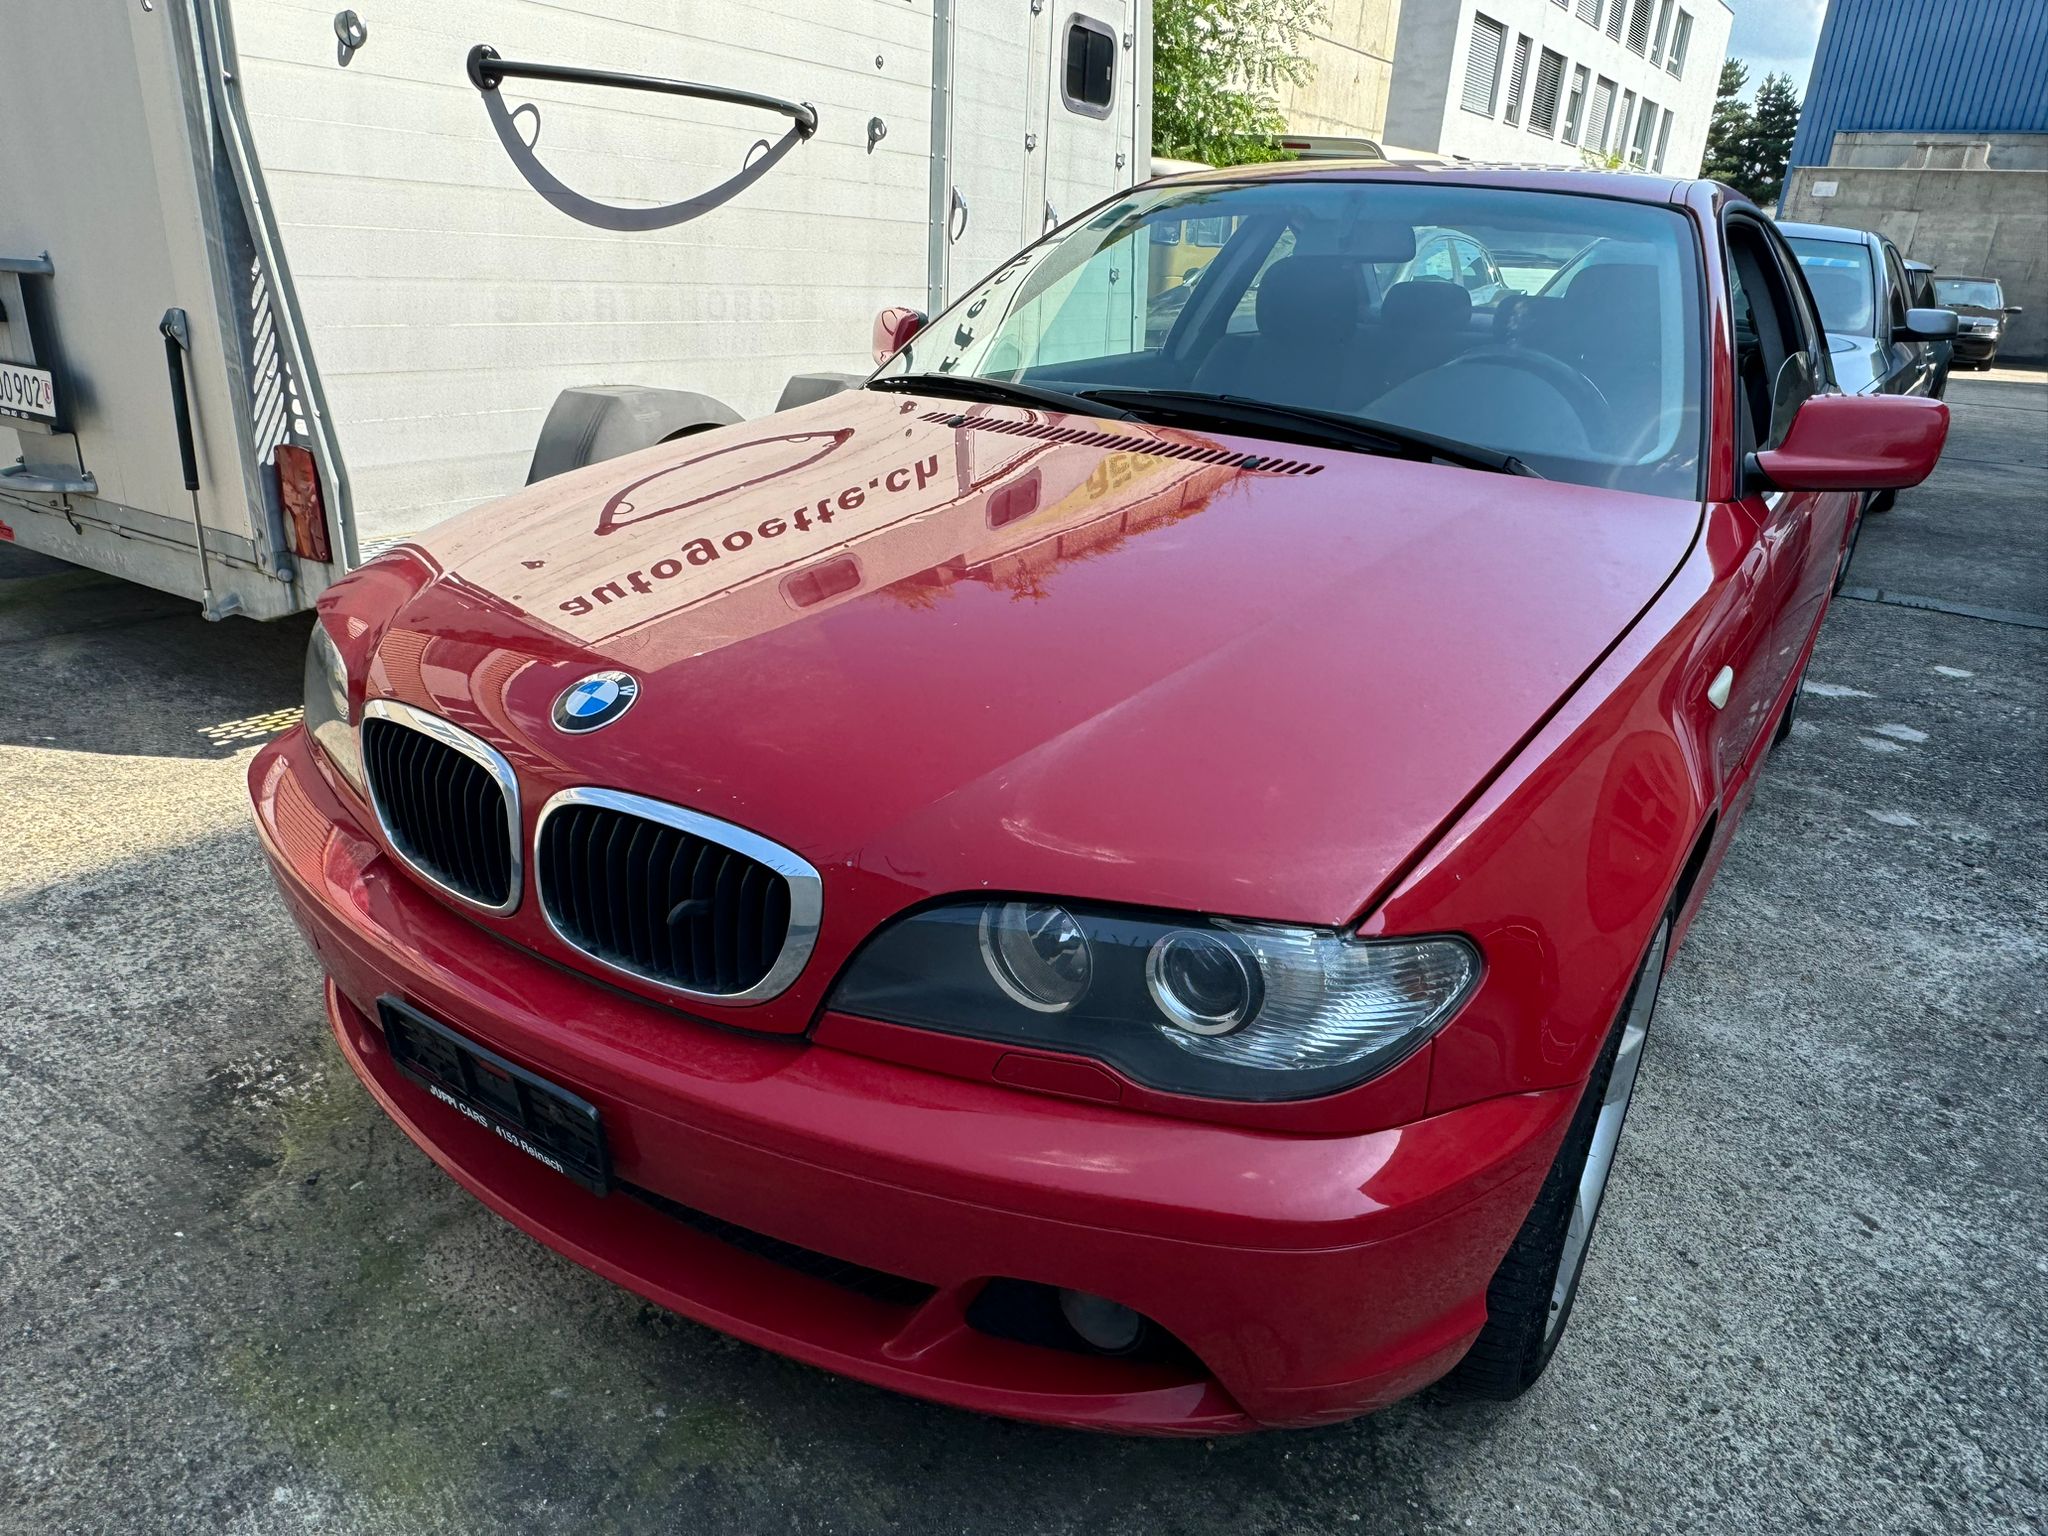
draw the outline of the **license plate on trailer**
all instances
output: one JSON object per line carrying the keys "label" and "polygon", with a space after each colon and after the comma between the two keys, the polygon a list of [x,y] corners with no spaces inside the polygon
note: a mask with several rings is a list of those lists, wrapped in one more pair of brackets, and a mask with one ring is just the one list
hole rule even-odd
{"label": "license plate on trailer", "polygon": [[55,422],[57,415],[53,376],[48,371],[14,363],[0,362],[0,415]]}
{"label": "license plate on trailer", "polygon": [[609,1186],[609,1163],[599,1111],[583,1099],[513,1064],[394,997],[379,999],[380,1019],[395,1066],[427,1092],[538,1161],[599,1195]]}

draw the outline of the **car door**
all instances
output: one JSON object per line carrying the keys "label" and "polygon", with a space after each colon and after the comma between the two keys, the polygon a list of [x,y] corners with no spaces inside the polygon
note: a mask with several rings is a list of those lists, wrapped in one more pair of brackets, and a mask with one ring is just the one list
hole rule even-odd
{"label": "car door", "polygon": [[1887,341],[1886,375],[1881,392],[1925,395],[1932,392],[1935,370],[1934,348],[1928,343],[1912,339],[1906,332],[1908,310],[1913,306],[1902,258],[1891,241],[1880,239],[1880,328]]}
{"label": "car door", "polygon": [[[1945,340],[1928,344],[1931,375],[1929,393],[1938,399],[1944,396],[1946,383],[1953,361],[1953,341]],[[1909,266],[1905,269],[1909,287],[1909,303],[1914,308],[1942,308],[1935,294],[1932,271],[1924,266]]]}
{"label": "car door", "polygon": [[[1731,213],[1727,226],[1731,304],[1738,336],[1737,408],[1749,452],[1769,448],[1781,442],[1800,403],[1831,384],[1820,325],[1794,272],[1793,254],[1762,220]],[[1760,644],[1741,702],[1764,723],[1773,722],[1828,591],[1847,533],[1853,498],[1847,493],[1774,490],[1752,481],[1741,502],[1757,525],[1767,568],[1759,588]]]}
{"label": "car door", "polygon": [[1447,234],[1438,233],[1419,240],[1415,254],[1396,276],[1395,283],[1410,281],[1439,281],[1453,284],[1458,280],[1451,239]]}
{"label": "car door", "polygon": [[[1794,522],[1792,509],[1747,493],[1710,520],[1706,539],[1717,569],[1725,570],[1723,612],[1716,617],[1713,661],[1726,669],[1728,692],[1713,718],[1713,749],[1719,781],[1730,793],[1737,789],[1766,737],[1765,727],[1779,687],[1772,659],[1781,566],[1773,561]],[[1739,256],[1745,245],[1753,250],[1758,238],[1747,226],[1730,220],[1727,303],[1733,324],[1736,364],[1732,395],[1720,405],[1734,414],[1737,465],[1767,442],[1770,416],[1769,380],[1752,295],[1759,282],[1745,275],[1754,269],[1754,257]]]}
{"label": "car door", "polygon": [[[1845,491],[1776,494],[1787,504],[1796,504],[1802,528],[1785,545],[1780,556],[1786,566],[1779,587],[1782,606],[1775,630],[1780,662],[1787,667],[1797,666],[1821,617],[1857,514],[1859,494]],[[1772,446],[1782,440],[1799,405],[1812,394],[1832,389],[1824,330],[1804,286],[1798,279],[1796,257],[1775,229],[1763,229],[1772,260],[1763,273],[1771,303],[1780,313],[1786,351],[1773,401]]]}
{"label": "car door", "polygon": [[1485,248],[1469,237],[1460,235],[1453,238],[1453,252],[1458,282],[1468,291],[1473,309],[1486,309],[1498,303],[1504,292],[1499,274]]}

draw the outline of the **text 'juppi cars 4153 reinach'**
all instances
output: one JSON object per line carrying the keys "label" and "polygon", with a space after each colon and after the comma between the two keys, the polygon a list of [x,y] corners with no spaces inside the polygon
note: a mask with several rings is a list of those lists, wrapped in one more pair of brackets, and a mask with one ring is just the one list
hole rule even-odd
{"label": "text 'juppi cars 4153 reinach'", "polygon": [[[663,1306],[797,1358],[895,1389],[995,1413],[1108,1430],[1204,1433],[1341,1420],[1443,1380],[1470,1395],[1513,1397],[1541,1374],[1568,1320],[1664,973],[1778,738],[1865,501],[1926,477],[1947,431],[1939,401],[1841,392],[1799,263],[1755,208],[1720,186],[1648,177],[1325,165],[1194,174],[1125,192],[1015,257],[921,329],[886,316],[887,359],[864,387],[545,480],[377,558],[324,597],[307,662],[307,721],[257,756],[249,780],[278,886],[328,974],[327,1011],[346,1058],[390,1115],[465,1186],[525,1231]],[[1434,264],[1470,244],[1481,289]]]}

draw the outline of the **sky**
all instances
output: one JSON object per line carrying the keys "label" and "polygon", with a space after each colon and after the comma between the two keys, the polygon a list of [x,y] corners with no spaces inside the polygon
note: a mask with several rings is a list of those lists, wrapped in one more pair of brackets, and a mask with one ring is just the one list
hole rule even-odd
{"label": "sky", "polygon": [[1730,0],[1734,17],[1728,53],[1749,65],[1747,94],[1752,94],[1765,75],[1774,71],[1790,75],[1795,90],[1803,97],[1816,43],[1826,7],[1826,0]]}

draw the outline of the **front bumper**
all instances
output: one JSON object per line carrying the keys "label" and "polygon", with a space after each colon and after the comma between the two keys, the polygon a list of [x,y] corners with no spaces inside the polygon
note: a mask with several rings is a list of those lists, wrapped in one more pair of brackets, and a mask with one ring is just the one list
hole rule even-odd
{"label": "front bumper", "polygon": [[1953,340],[1953,357],[1958,360],[1972,362],[1987,362],[1995,359],[2002,336],[1998,333],[1973,333],[1960,330]]}
{"label": "front bumper", "polygon": [[[744,1339],[878,1385],[986,1412],[1099,1429],[1194,1434],[1327,1422],[1382,1406],[1430,1383],[1458,1360],[1482,1324],[1489,1278],[1531,1203],[1576,1100],[1572,1089],[1499,1098],[1400,1127],[1349,1137],[1286,1135],[1153,1116],[945,1076],[790,1039],[723,1031],[561,970],[480,930],[416,885],[349,811],[295,730],[259,753],[249,772],[257,823],[281,893],[328,974],[329,1021],[351,1065],[398,1124],[465,1187],[533,1237],[651,1300]],[[617,1179],[656,1199],[591,1195],[435,1100],[395,1070],[376,1022],[376,998],[395,993],[484,1045],[591,1100],[602,1113]],[[1136,1308],[1172,1334],[1193,1358],[1126,1361],[994,1336],[969,1324],[974,1296],[995,1276],[1088,1291]],[[832,1273],[832,1261],[917,1283],[880,1294]],[[681,1220],[659,1200],[709,1219]],[[819,1262],[792,1264],[790,1244]]]}

